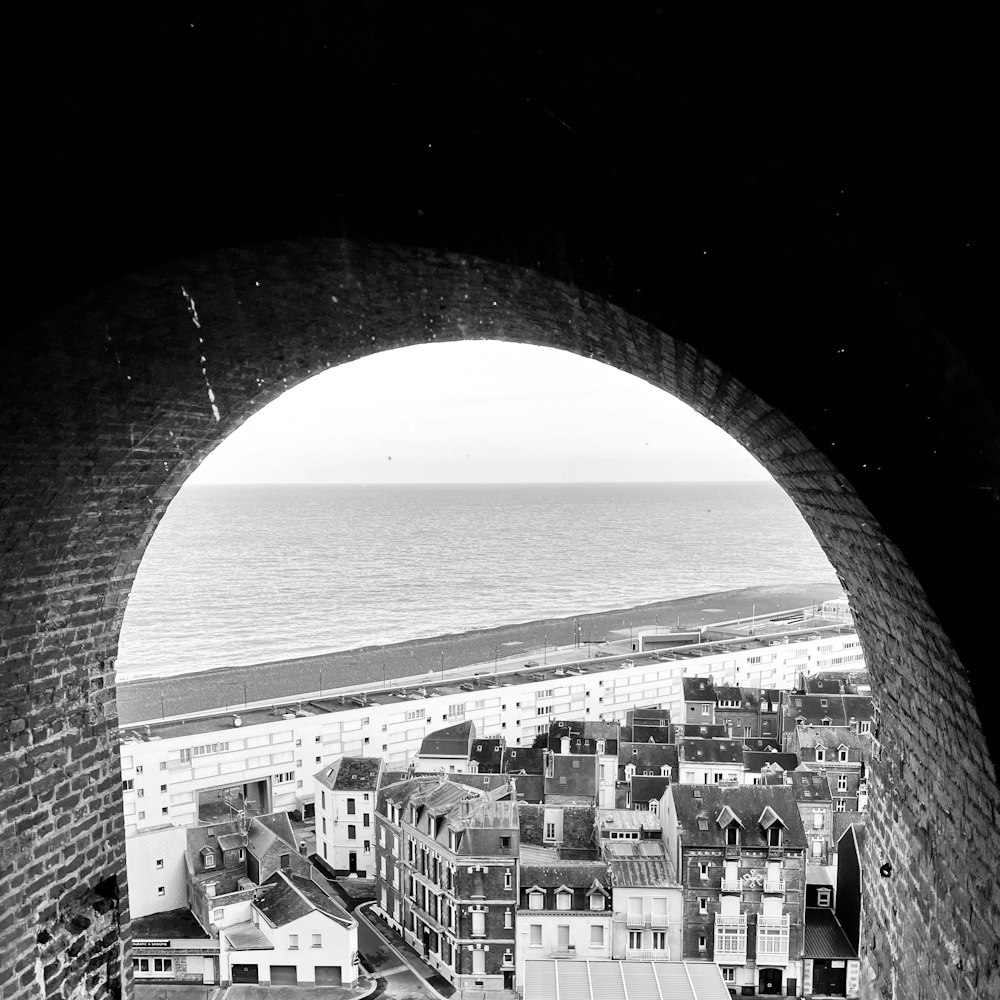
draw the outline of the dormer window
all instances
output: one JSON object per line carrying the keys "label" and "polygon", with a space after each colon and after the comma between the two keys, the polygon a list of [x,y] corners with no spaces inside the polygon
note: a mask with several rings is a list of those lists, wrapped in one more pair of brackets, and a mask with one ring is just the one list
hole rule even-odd
{"label": "dormer window", "polygon": [[606,744],[604,740],[598,740],[596,744],[597,748],[597,754],[601,755],[605,754],[605,748]]}
{"label": "dormer window", "polygon": [[816,747],[816,753],[815,758],[817,762],[825,762],[825,747]]}
{"label": "dormer window", "polygon": [[568,910],[572,909],[573,895],[572,891],[565,889],[560,889],[556,894],[556,910]]}
{"label": "dormer window", "polygon": [[540,910],[544,909],[544,903],[545,899],[544,892],[540,890],[534,890],[528,892],[529,910]]}
{"label": "dormer window", "polygon": [[806,725],[806,719],[799,715],[796,719],[796,725],[800,727]]}
{"label": "dormer window", "polygon": [[654,815],[658,815],[659,802],[656,798],[649,800],[649,809]]}
{"label": "dormer window", "polygon": [[206,851],[204,854],[204,868],[214,868],[216,865],[215,856],[214,852]]}
{"label": "dormer window", "polygon": [[589,901],[591,910],[605,910],[605,897],[603,893],[595,890],[590,893]]}
{"label": "dormer window", "polygon": [[839,762],[848,762],[848,750],[846,746],[841,746],[838,751],[838,758]]}
{"label": "dormer window", "polygon": [[776,824],[768,829],[767,833],[768,847],[781,847],[781,827]]}
{"label": "dormer window", "polygon": [[738,846],[740,842],[739,833],[740,833],[739,828],[736,824],[732,824],[726,828],[726,846]]}

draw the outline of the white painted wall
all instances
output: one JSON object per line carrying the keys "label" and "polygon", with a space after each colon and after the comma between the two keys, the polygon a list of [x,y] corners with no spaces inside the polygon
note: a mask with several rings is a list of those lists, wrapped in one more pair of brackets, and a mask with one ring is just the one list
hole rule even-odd
{"label": "white painted wall", "polygon": [[131,917],[136,918],[187,906],[184,853],[186,846],[186,832],[183,828],[167,826],[137,834],[126,839],[126,862]]}

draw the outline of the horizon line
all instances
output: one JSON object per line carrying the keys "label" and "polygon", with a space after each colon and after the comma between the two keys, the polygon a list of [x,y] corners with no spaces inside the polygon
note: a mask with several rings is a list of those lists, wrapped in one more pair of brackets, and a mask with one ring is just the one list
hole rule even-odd
{"label": "horizon line", "polygon": [[713,485],[778,484],[773,478],[763,479],[718,479],[665,480],[545,480],[447,481],[402,481],[396,482],[364,481],[214,481],[187,483],[183,485],[200,486],[427,486],[501,486],[524,485],[536,486],[615,485]]}

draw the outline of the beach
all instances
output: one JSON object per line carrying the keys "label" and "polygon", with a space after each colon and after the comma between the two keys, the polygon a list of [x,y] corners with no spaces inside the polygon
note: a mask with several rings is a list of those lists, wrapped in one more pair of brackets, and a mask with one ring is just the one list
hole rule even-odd
{"label": "beach", "polygon": [[125,725],[206,710],[225,708],[358,684],[381,684],[383,680],[425,676],[428,672],[494,662],[495,655],[503,659],[523,654],[525,661],[553,647],[579,645],[581,658],[598,649],[610,631],[653,627],[690,627],[750,615],[753,609],[760,616],[839,597],[841,589],[826,582],[813,585],[766,586],[711,593],[603,612],[541,620],[304,657],[124,681],[117,685],[119,724]]}

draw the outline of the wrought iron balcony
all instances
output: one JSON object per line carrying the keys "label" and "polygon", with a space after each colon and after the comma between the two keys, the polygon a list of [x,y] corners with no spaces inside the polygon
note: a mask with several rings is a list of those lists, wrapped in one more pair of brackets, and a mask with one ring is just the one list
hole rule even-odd
{"label": "wrought iron balcony", "polygon": [[742,880],[738,879],[723,879],[721,883],[721,891],[724,893],[741,893],[743,888]]}

